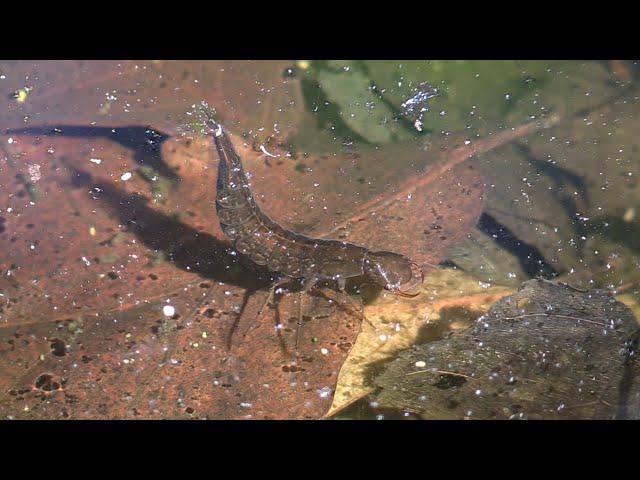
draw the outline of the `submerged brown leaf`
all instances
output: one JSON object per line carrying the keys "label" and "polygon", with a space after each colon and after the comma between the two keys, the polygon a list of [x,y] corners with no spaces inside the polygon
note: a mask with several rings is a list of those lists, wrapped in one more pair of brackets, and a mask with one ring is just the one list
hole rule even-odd
{"label": "submerged brown leaf", "polygon": [[298,80],[287,78],[286,71],[293,64],[288,61],[136,61],[75,60],[71,61],[0,61],[0,73],[6,74],[1,86],[0,105],[3,114],[0,118],[0,129],[15,128],[21,126],[62,124],[119,127],[134,125],[149,126],[174,134],[179,126],[195,120],[188,114],[193,104],[205,101],[214,106],[221,120],[231,128],[238,128],[264,138],[284,132],[292,134],[304,109]]}
{"label": "submerged brown leaf", "polygon": [[[329,409],[338,372],[358,332],[357,318],[337,309],[326,318],[307,320],[299,335],[298,360],[293,355],[298,296],[285,296],[275,312],[269,311],[244,338],[238,335],[229,350],[227,340],[240,313],[253,320],[267,293],[250,295],[266,282],[247,274],[222,241],[213,211],[215,169],[196,169],[203,159],[189,163],[189,157],[181,158],[201,180],[200,184],[183,181],[164,192],[165,204],[155,200],[142,172],[137,169],[130,153],[110,141],[92,139],[86,152],[78,140],[55,136],[44,142],[25,137],[13,137],[12,150],[3,162],[1,186],[4,230],[0,236],[7,255],[2,258],[0,288],[3,294],[0,331],[1,409],[3,416],[37,418],[207,417],[212,418],[318,418]],[[37,164],[40,178],[35,180],[28,175]],[[192,198],[186,190],[205,186]],[[168,164],[180,173],[179,164]],[[183,201],[194,202],[183,209]]]}
{"label": "submerged brown leaf", "polygon": [[[115,73],[102,64],[39,66],[37,78],[48,78],[25,104],[10,104],[5,126],[16,127],[17,120],[28,114],[47,127],[31,127],[0,137],[0,243],[5,254],[0,260],[0,416],[18,418],[168,418],[191,417],[226,418],[320,418],[329,410],[339,371],[361,328],[358,316],[334,303],[306,311],[303,328],[296,334],[299,295],[285,295],[259,319],[255,318],[266,297],[269,278],[244,266],[230,249],[218,225],[214,207],[217,160],[207,139],[173,137],[131,122],[160,126],[179,122],[190,101],[207,96],[184,85],[174,106],[164,81],[173,84],[183,66],[149,63],[143,70],[152,76],[138,80],[136,64],[125,62]],[[284,226],[309,235],[345,238],[373,249],[398,251],[424,263],[434,263],[473,226],[481,212],[482,181],[478,171],[462,163],[474,153],[532,131],[527,127],[451,150],[433,145],[427,149],[400,145],[328,155],[278,153],[277,158],[257,153],[237,135],[232,138],[252,177],[254,193],[264,211]],[[264,80],[250,88],[241,82],[255,83],[255,76],[239,74],[249,67],[233,65],[229,77],[243,80],[208,99],[233,122],[237,113],[243,130],[265,122],[275,106],[264,106],[244,90],[268,88]],[[147,108],[113,102],[98,125],[93,125],[104,91],[94,98],[97,84],[119,92],[144,90],[153,101]],[[247,106],[256,110],[244,126],[248,111],[237,107],[246,97]],[[66,67],[69,87],[60,87],[59,75]],[[305,306],[323,302],[318,294],[304,299]],[[280,90],[273,72],[265,70],[276,91]],[[298,334],[298,359],[292,349]],[[51,115],[41,102],[52,105]]]}

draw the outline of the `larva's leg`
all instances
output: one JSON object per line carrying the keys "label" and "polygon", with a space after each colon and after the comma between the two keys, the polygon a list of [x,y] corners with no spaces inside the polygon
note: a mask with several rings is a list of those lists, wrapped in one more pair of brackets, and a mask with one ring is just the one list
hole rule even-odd
{"label": "larva's leg", "polygon": [[[242,330],[242,337],[244,338],[254,326],[261,317],[267,305],[271,303],[275,296],[276,289],[290,280],[286,278],[275,280],[269,290],[269,293],[266,300],[261,307],[252,321],[248,323],[247,327]],[[237,319],[236,319],[228,337],[228,348],[230,349],[232,345],[232,338],[241,321],[248,298],[253,292],[244,293],[247,298],[244,300],[242,309]]]}
{"label": "larva's leg", "polygon": [[296,331],[295,338],[295,353],[297,358],[298,349],[299,334],[302,327],[303,315],[303,307],[304,291],[299,291],[299,301],[298,318]]}
{"label": "larva's leg", "polygon": [[346,301],[339,300],[337,296],[330,295],[324,291],[318,290],[321,296],[335,302],[338,307],[350,314],[354,314],[366,322],[375,330],[377,329],[370,320],[364,315],[364,307],[356,303],[344,289],[344,282],[338,282],[339,291],[342,293],[341,297],[346,299]]}
{"label": "larva's leg", "polygon": [[302,287],[299,293],[298,310],[298,316],[296,332],[295,337],[295,352],[296,358],[298,353],[298,347],[300,332],[302,328],[303,324],[303,303],[304,295],[310,290],[314,287],[318,280],[315,278],[307,280],[303,280]]}
{"label": "larva's leg", "polygon": [[274,283],[270,288],[268,296],[267,296],[266,300],[258,311],[256,315],[256,320],[260,318],[265,308],[270,304],[274,297],[276,288],[279,286],[278,283]]}

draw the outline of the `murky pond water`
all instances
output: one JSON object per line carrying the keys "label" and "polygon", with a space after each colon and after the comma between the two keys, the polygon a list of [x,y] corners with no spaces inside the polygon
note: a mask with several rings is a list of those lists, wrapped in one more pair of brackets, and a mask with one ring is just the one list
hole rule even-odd
{"label": "murky pond water", "polygon": [[[640,390],[637,384],[638,240],[638,67],[631,62],[515,61],[192,61],[0,62],[0,247],[0,417],[13,418],[637,418]],[[213,110],[242,161],[257,206],[283,230],[251,231],[251,255],[229,239],[219,222],[216,201],[219,160],[212,132],[203,129],[198,107],[204,102]],[[343,292],[340,278],[288,278],[280,258],[298,261],[316,272],[346,272],[346,258],[334,253],[316,257],[296,249],[304,241],[294,233],[313,239],[333,239],[363,247],[368,252],[394,252],[408,259],[425,274],[417,296],[406,297],[365,270],[349,277]],[[262,240],[275,232],[294,243],[279,243],[285,254]],[[270,287],[285,276],[289,281],[269,295]]]}

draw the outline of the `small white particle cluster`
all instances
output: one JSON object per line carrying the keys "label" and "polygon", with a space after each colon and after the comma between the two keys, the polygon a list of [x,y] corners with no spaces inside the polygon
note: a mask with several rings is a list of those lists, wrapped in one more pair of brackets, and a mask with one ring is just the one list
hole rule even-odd
{"label": "small white particle cluster", "polygon": [[175,307],[174,307],[171,305],[165,305],[163,308],[163,314],[168,317],[171,317],[175,315]]}
{"label": "small white particle cluster", "polygon": [[326,387],[326,386],[321,389],[317,390],[317,392],[321,399],[322,398],[327,398],[331,396],[332,390],[330,387]]}
{"label": "small white particle cluster", "polygon": [[122,174],[120,178],[121,178],[122,181],[127,181],[131,179],[132,178],[132,174],[130,172],[126,172]]}
{"label": "small white particle cluster", "polygon": [[426,367],[426,362],[422,361],[418,361],[414,363],[417,368],[422,368]]}
{"label": "small white particle cluster", "polygon": [[30,177],[31,181],[35,183],[41,179],[41,173],[40,168],[41,168],[39,164],[28,164],[28,170]]}

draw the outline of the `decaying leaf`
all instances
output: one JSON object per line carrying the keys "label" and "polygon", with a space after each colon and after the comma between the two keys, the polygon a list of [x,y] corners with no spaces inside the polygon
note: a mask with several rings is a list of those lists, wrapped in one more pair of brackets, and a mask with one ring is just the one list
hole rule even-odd
{"label": "decaying leaf", "polygon": [[379,369],[378,365],[391,360],[401,351],[417,343],[423,343],[441,338],[448,332],[467,328],[477,317],[486,313],[493,303],[503,297],[510,294],[512,290],[504,287],[487,285],[468,274],[459,270],[449,269],[437,269],[431,271],[425,279],[420,295],[410,300],[401,299],[385,293],[366,305],[364,312],[372,325],[364,324],[362,333],[358,337],[353,350],[342,367],[333,404],[328,416],[334,415],[372,392],[375,388],[372,382],[373,376]]}
{"label": "decaying leaf", "polygon": [[[103,65],[69,66],[71,87],[61,87],[53,68],[40,94],[10,107],[14,120],[35,111],[26,128],[0,137],[0,243],[7,254],[0,259],[0,372],[0,416],[16,418],[320,418],[329,410],[340,369],[360,330],[359,317],[331,303],[325,315],[308,315],[301,330],[296,329],[299,295],[283,295],[277,306],[257,318],[270,279],[246,266],[228,246],[216,220],[214,204],[217,161],[208,140],[174,136],[125,122],[151,120],[154,127],[179,121],[183,107],[202,92],[189,90],[165,116],[157,105],[169,105],[163,94],[164,65],[151,63],[145,71],[154,71],[149,89],[158,95],[148,107],[115,98],[99,125],[92,125],[98,108],[107,108],[97,98],[93,109],[84,110],[101,80],[95,67],[109,80],[115,74]],[[377,150],[327,155],[276,153],[276,157],[256,152],[252,140],[234,134],[233,140],[252,177],[252,189],[265,212],[289,229],[318,236],[341,236],[378,250],[386,249],[405,253],[423,263],[438,263],[444,251],[462,238],[481,212],[482,181],[476,170],[462,163],[473,155],[538,128],[527,126],[449,150],[410,149],[405,145],[392,145]],[[126,84],[115,89],[137,97],[147,84],[135,76],[136,65],[125,64],[133,73],[121,74]],[[222,98],[242,97],[242,86],[226,87]],[[46,99],[61,116],[40,107]],[[71,93],[85,100],[68,105]],[[37,70],[40,81],[48,70],[46,66]],[[298,335],[298,358],[291,350]],[[182,69],[172,64],[173,77]],[[407,235],[390,235],[397,228]]]}
{"label": "decaying leaf", "polygon": [[[297,297],[284,297],[276,311],[268,311],[245,336],[229,337],[240,313],[253,320],[267,293],[250,295],[265,285],[265,280],[246,274],[220,235],[211,203],[215,195],[215,168],[202,168],[203,183],[189,186],[186,175],[163,204],[156,201],[145,177],[138,175],[132,154],[111,141],[91,139],[85,152],[77,138],[53,137],[44,142],[25,136],[12,139],[13,151],[2,163],[3,232],[0,237],[11,255],[3,257],[0,289],[3,293],[0,366],[2,373],[0,408],[4,417],[47,418],[174,418],[194,416],[212,418],[318,418],[329,408],[339,370],[359,329],[356,318],[336,309],[326,318],[307,321],[300,332],[297,362],[293,356]],[[30,163],[40,165],[41,178],[30,187],[22,174]],[[201,187],[192,205],[181,203],[190,197],[183,189]],[[40,194],[35,198],[27,192],[35,186]],[[167,165],[179,173],[180,161]],[[197,176],[197,161],[188,170]]]}
{"label": "decaying leaf", "polygon": [[415,346],[405,351],[387,365],[375,382],[381,391],[374,396],[382,409],[397,409],[418,415],[422,418],[523,419],[611,419],[638,418],[640,390],[636,352],[640,330],[632,312],[604,290],[580,291],[568,286],[541,280],[530,280],[522,285],[518,292],[499,301],[468,330],[451,334],[448,338]]}
{"label": "decaying leaf", "polygon": [[175,133],[181,125],[192,122],[191,106],[204,100],[216,108],[216,112],[229,128],[239,128],[263,140],[272,135],[278,137],[285,131],[289,136],[296,127],[304,107],[298,82],[286,76],[286,71],[293,63],[285,61],[82,61],[57,61],[0,61],[0,72],[4,73],[0,103],[3,114],[0,120],[0,129],[27,127],[34,125],[60,125],[124,127],[133,125],[150,126],[168,133]]}

